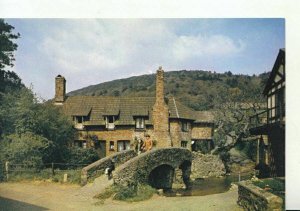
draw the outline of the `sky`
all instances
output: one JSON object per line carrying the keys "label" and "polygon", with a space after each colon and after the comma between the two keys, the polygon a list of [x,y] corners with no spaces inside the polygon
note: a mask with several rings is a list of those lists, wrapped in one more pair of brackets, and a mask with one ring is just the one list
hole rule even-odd
{"label": "sky", "polygon": [[214,71],[219,73],[230,71],[235,74],[258,74],[272,70],[279,48],[285,48],[285,19],[243,19],[5,19],[8,23],[15,27],[14,32],[19,32],[22,36],[17,40],[18,48],[15,54],[15,65],[11,70],[15,71],[21,78],[26,86],[32,86],[35,93],[43,99],[49,99],[54,97],[54,79],[59,74],[64,76],[67,81],[67,92],[103,82],[140,75],[154,73],[161,65],[165,71],[183,70],[201,70]]}

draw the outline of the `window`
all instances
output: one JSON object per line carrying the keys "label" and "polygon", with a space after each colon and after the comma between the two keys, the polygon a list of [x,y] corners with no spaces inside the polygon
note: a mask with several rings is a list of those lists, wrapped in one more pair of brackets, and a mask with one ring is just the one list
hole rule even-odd
{"label": "window", "polygon": [[114,130],[115,128],[115,124],[114,123],[116,118],[114,117],[116,116],[106,116],[105,118],[106,124],[106,128],[110,130]]}
{"label": "window", "polygon": [[136,120],[136,129],[144,129],[145,125],[145,121],[143,117],[137,117]]}
{"label": "window", "polygon": [[182,122],[182,131],[187,132],[189,128],[188,127],[188,122]]}
{"label": "window", "polygon": [[118,141],[117,144],[118,148],[118,152],[130,149],[130,141],[126,140],[120,140],[122,141]]}
{"label": "window", "polygon": [[86,121],[89,121],[89,116],[73,116],[73,120],[75,123],[76,124],[81,124]]}
{"label": "window", "polygon": [[187,141],[181,141],[181,147],[186,148],[187,148]]}
{"label": "window", "polygon": [[114,141],[110,141],[109,149],[110,151],[114,151]]}

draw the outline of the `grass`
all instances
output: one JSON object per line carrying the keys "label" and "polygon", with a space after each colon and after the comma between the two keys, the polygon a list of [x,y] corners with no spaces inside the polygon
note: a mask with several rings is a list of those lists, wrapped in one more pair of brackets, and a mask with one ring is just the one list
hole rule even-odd
{"label": "grass", "polygon": [[136,186],[126,187],[113,185],[105,189],[105,191],[95,196],[95,198],[96,198],[100,199],[99,203],[104,203],[105,200],[112,197],[115,200],[125,201],[130,202],[134,202],[146,200],[151,198],[156,191],[157,190],[151,187],[152,186],[139,184]]}
{"label": "grass", "polygon": [[9,175],[9,182],[31,181],[34,180],[50,180],[54,182],[58,182],[63,183],[63,180],[64,174],[68,174],[68,178],[67,183],[78,184],[80,184],[81,178],[81,174],[80,170],[71,170],[55,171],[55,175],[52,175],[52,170],[50,169],[43,169],[45,170],[37,171],[29,171],[15,172],[11,172]]}

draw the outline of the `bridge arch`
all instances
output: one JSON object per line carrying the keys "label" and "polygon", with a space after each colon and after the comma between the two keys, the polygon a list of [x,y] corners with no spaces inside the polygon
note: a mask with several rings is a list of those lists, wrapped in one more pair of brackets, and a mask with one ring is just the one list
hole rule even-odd
{"label": "bridge arch", "polygon": [[138,156],[128,161],[121,166],[114,174],[114,183],[122,185],[135,185],[138,183],[144,184],[148,184],[156,188],[171,188],[174,176],[174,172],[176,168],[180,168],[183,173],[183,181],[188,185],[189,178],[191,171],[192,154],[189,150],[182,148],[175,148],[162,148],[149,151]]}
{"label": "bridge arch", "polygon": [[156,167],[150,172],[148,180],[148,184],[155,188],[160,189],[165,188],[163,189],[171,188],[172,186],[172,182],[174,175],[175,169],[171,166],[166,164],[162,164],[162,165]]}

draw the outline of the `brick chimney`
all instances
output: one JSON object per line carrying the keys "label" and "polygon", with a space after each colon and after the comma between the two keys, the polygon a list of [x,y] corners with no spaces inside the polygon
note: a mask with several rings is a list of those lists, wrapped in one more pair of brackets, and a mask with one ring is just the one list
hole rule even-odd
{"label": "brick chimney", "polygon": [[152,113],[153,119],[154,135],[157,142],[157,147],[160,148],[165,147],[169,147],[172,145],[169,130],[169,110],[164,98],[164,72],[161,66],[157,71],[156,78],[156,98],[155,103],[153,107],[153,115]]}
{"label": "brick chimney", "polygon": [[60,104],[62,105],[65,100],[66,96],[66,81],[64,77],[60,75],[58,75],[55,79],[55,104],[60,105]]}

